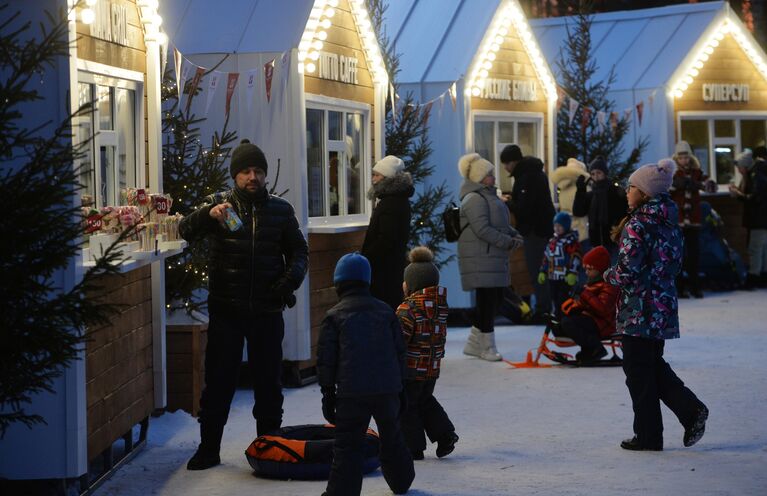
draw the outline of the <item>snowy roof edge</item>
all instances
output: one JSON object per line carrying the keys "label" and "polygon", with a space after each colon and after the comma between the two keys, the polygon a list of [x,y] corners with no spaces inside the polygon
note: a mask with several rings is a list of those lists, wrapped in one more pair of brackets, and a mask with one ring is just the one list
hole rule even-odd
{"label": "snowy roof edge", "polygon": [[[635,20],[645,18],[653,18],[671,15],[689,14],[722,10],[728,6],[727,2],[721,1],[714,1],[692,4],[683,4],[660,7],[592,14],[595,22],[607,22],[612,21]],[[545,28],[543,27],[557,26],[565,24],[576,16],[561,16],[563,17],[540,18],[529,19],[528,21],[531,26]]]}

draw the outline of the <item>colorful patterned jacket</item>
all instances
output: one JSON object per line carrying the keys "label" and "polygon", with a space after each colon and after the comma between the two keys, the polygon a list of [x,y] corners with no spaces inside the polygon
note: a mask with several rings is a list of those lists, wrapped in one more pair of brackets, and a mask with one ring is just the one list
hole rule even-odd
{"label": "colorful patterned jacket", "polygon": [[621,288],[617,306],[616,331],[627,335],[658,339],[670,339],[679,337],[678,305],[675,279],[681,269],[683,249],[682,231],[678,225],[678,212],[676,204],[666,192],[654,197],[631,213],[621,235],[617,264],[607,270],[604,277],[606,281]]}
{"label": "colorful patterned jacket", "polygon": [[548,242],[545,249],[539,272],[546,273],[549,280],[564,280],[567,273],[573,273],[577,274],[581,266],[582,257],[580,244],[577,231],[572,230],[560,236],[555,234]]}
{"label": "colorful patterned jacket", "polygon": [[396,312],[400,321],[407,350],[406,357],[406,380],[419,380],[438,379],[440,372],[440,363],[445,354],[448,309],[446,288],[438,286],[432,286],[415,292],[407,296]]}

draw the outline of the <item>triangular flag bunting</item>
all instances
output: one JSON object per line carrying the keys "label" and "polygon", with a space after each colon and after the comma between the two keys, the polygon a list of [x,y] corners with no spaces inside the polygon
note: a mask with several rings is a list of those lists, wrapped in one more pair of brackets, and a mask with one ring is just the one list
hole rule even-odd
{"label": "triangular flag bunting", "polygon": [[581,126],[582,133],[585,133],[586,129],[588,125],[591,120],[591,116],[593,112],[592,108],[587,107],[583,107],[582,111]]}
{"label": "triangular flag bunting", "polygon": [[569,119],[568,124],[572,126],[572,123],[579,105],[579,102],[568,96],[569,100],[569,109],[568,111],[569,115]]}
{"label": "triangular flag bunting", "polygon": [[230,112],[231,100],[235,90],[239,77],[239,73],[228,73],[227,86],[226,100],[225,107],[225,119],[228,119]]}
{"label": "triangular flag bunting", "polygon": [[216,92],[218,85],[220,79],[221,73],[217,71],[213,71],[209,79],[208,88],[208,92],[206,100],[205,114],[207,115],[213,98]]}
{"label": "triangular flag bunting", "polygon": [[267,101],[270,102],[271,98],[271,89],[274,70],[275,61],[274,59],[264,65],[264,71],[265,85]]}
{"label": "triangular flag bunting", "polygon": [[204,74],[205,70],[203,67],[197,67],[193,78],[190,84],[189,94],[188,99],[186,105],[185,112],[188,113],[191,105],[192,100],[195,95],[200,82]]}
{"label": "triangular flag bunting", "polygon": [[425,126],[427,124],[430,116],[430,114],[434,101],[432,100],[425,105],[423,117]]}
{"label": "triangular flag bunting", "polygon": [[611,112],[610,115],[610,123],[612,132],[615,133],[616,130],[618,125],[618,116],[617,112]]}
{"label": "triangular flag bunting", "polygon": [[630,123],[630,122],[632,118],[633,109],[631,108],[627,108],[629,109],[625,109],[623,113],[623,120],[624,120]]}
{"label": "triangular flag bunting", "polygon": [[603,111],[598,111],[596,115],[597,119],[597,123],[600,134],[604,131],[604,126],[605,128],[607,114]]}
{"label": "triangular flag bunting", "polygon": [[640,103],[636,105],[637,115],[639,126],[643,125],[642,124],[644,105],[644,101],[641,101]]}
{"label": "triangular flag bunting", "polygon": [[395,99],[395,89],[392,83],[390,83],[389,86],[389,96],[391,100],[392,122],[396,124],[397,118],[396,106]]}
{"label": "triangular flag bunting", "polygon": [[557,93],[558,97],[556,107],[557,112],[559,112],[566,96],[565,92],[561,87],[557,86]]}
{"label": "triangular flag bunting", "polygon": [[252,69],[246,73],[247,84],[246,89],[246,96],[248,112],[250,112],[252,107],[253,95],[258,69]]}
{"label": "triangular flag bunting", "polygon": [[456,107],[457,89],[455,81],[451,86],[449,90],[450,98],[453,110],[454,112],[456,109]]}
{"label": "triangular flag bunting", "polygon": [[181,86],[181,75],[182,57],[180,51],[174,47],[174,58],[175,74],[177,89],[178,97],[179,103],[180,101],[183,88]]}

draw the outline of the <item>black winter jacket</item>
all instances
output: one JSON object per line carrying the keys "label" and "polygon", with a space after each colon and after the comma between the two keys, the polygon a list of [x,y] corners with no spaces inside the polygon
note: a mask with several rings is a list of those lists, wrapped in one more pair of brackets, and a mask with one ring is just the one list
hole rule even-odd
{"label": "black winter jacket", "polygon": [[[209,292],[208,305],[211,312],[241,313],[245,311],[258,312],[278,312],[284,309],[286,301],[270,290],[279,283],[285,284],[294,291],[300,286],[307,272],[308,256],[308,246],[298,224],[292,205],[284,199],[270,195],[264,190],[255,197],[235,188],[228,191],[208,196],[196,210],[181,221],[179,228],[181,235],[187,242],[207,237],[209,242],[208,266],[209,276]],[[208,214],[213,206],[225,202],[230,202],[243,223],[243,228],[233,232],[222,226]]]}
{"label": "black winter jacket", "polygon": [[513,171],[514,182],[511,194],[511,199],[508,205],[516,220],[516,229],[523,236],[534,234],[548,239],[553,234],[553,219],[555,211],[551,196],[548,179],[543,170],[543,164],[541,160],[535,157],[528,156],[523,158],[516,166]]}
{"label": "black winter jacket", "polygon": [[745,197],[739,197],[744,201],[743,222],[744,227],[751,229],[767,229],[767,161],[761,159],[757,159],[749,170],[745,178],[745,186],[744,191]]}
{"label": "black winter jacket", "polygon": [[[612,241],[610,233],[613,227],[618,224],[628,214],[628,206],[626,196],[623,190],[606,179],[605,189],[607,202],[605,210],[599,200],[594,199],[602,197],[593,189],[587,192],[586,181],[578,181],[572,210],[574,216],[588,216],[589,224],[589,238],[592,246],[610,246],[616,244]],[[606,214],[607,223],[600,223],[598,218]]]}
{"label": "black winter jacket", "polygon": [[402,173],[390,178],[386,178],[373,187],[369,195],[378,199],[378,203],[373,210],[361,251],[371,264],[372,274],[371,291],[372,295],[388,304],[392,309],[396,309],[403,300],[402,285],[404,270],[407,264],[407,246],[409,237],[411,217],[411,208],[409,199],[414,192],[410,173]]}
{"label": "black winter jacket", "polygon": [[337,387],[335,394],[339,397],[400,393],[405,370],[405,348],[400,323],[393,310],[383,302],[373,297],[365,284],[342,287],[339,291],[340,301],[328,311],[322,325],[318,342],[317,363],[320,387],[324,389]]}

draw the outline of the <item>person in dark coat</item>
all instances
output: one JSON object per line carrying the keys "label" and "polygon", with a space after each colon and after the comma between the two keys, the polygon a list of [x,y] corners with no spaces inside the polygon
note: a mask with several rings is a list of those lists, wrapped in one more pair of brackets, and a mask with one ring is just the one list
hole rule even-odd
{"label": "person in dark coat", "polygon": [[334,274],[334,282],[340,301],[328,311],[322,323],[318,344],[317,359],[319,382],[322,393],[322,412],[328,422],[335,425],[335,435],[332,466],[325,495],[360,495],[362,483],[365,439],[371,416],[375,419],[380,438],[380,462],[384,478],[394,494],[403,494],[407,492],[415,476],[413,461],[400,426],[400,418],[404,408],[405,346],[399,321],[393,310],[385,303],[373,297],[370,292],[371,267],[366,258],[357,253],[343,255],[337,263]]}
{"label": "person in dark coat", "polygon": [[671,197],[677,204],[679,211],[679,223],[683,230],[685,247],[683,266],[684,272],[679,275],[677,282],[678,297],[683,298],[689,297],[688,291],[696,298],[703,298],[699,278],[699,242],[701,226],[700,191],[704,189],[706,177],[703,173],[697,159],[686,141],[680,141],[676,146],[673,158],[678,166],[675,174],[671,190]]}
{"label": "person in dark coat", "polygon": [[684,428],[683,445],[688,448],[698,442],[703,435],[709,410],[674,372],[663,357],[665,340],[679,338],[679,321],[675,279],[681,269],[683,246],[682,232],[678,224],[678,207],[667,192],[671,186],[676,165],[672,159],[663,159],[657,164],[647,164],[637,169],[629,178],[629,189],[627,197],[631,211],[619,226],[619,255],[617,263],[604,273],[604,280],[620,289],[617,305],[616,330],[622,334],[623,366],[634,412],[633,437],[619,444],[623,449],[639,451],[661,451],[663,447],[663,421],[660,405],[661,401],[673,412]]}
{"label": "person in dark coat", "polygon": [[[220,443],[237,383],[243,345],[246,340],[255,399],[254,414],[258,435],[281,428],[283,396],[280,382],[284,328],[282,313],[285,307],[295,305],[294,291],[301,285],[307,271],[308,247],[290,202],[269,194],[265,187],[268,165],[262,150],[245,139],[232,153],[230,172],[235,184],[231,190],[208,196],[196,210],[181,221],[179,228],[181,236],[188,241],[208,238],[209,295],[208,300],[209,318],[208,339],[205,357],[205,388],[201,395],[199,417],[201,436],[199,448],[187,465],[188,470],[203,470],[219,464]],[[238,220],[233,231],[225,221]]]}
{"label": "person in dark coat", "polygon": [[755,148],[752,153],[745,153],[739,157],[738,166],[742,169],[743,183],[741,187],[730,185],[730,191],[744,203],[743,216],[743,225],[749,230],[749,243],[748,247],[749,259],[749,266],[745,289],[751,290],[757,287],[767,287],[767,148],[761,146]]}
{"label": "person in dark coat", "polygon": [[[544,164],[540,159],[530,156],[524,158],[518,145],[508,145],[502,151],[500,159],[506,171],[515,179],[511,193],[505,197],[509,208],[516,218],[516,229],[524,239],[525,258],[530,280],[536,281],[539,267],[546,245],[553,232],[551,221],[556,212],[553,203],[548,179],[544,171]],[[551,301],[548,285],[535,285],[535,319],[542,321],[542,314],[551,312]]]}
{"label": "person in dark coat", "polygon": [[407,245],[410,231],[411,209],[409,198],[415,193],[411,175],[404,171],[404,164],[401,159],[393,156],[386,156],[373,166],[372,185],[367,195],[375,204],[363,244],[361,252],[370,262],[372,270],[371,292],[373,296],[385,302],[395,310],[399,305],[402,297],[401,281],[404,269],[407,264]]}
{"label": "person in dark coat", "polygon": [[[592,161],[589,167],[590,181],[585,178],[579,178],[576,184],[577,188],[573,205],[573,216],[588,216],[589,226],[588,231],[590,247],[604,246],[610,254],[613,261],[617,255],[617,245],[611,238],[611,231],[627,213],[627,204],[625,192],[611,181],[608,176],[609,171],[607,163],[603,157],[599,156]],[[591,191],[587,190],[587,183],[591,181]]]}

